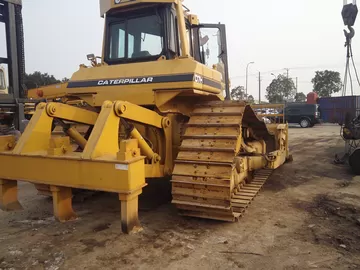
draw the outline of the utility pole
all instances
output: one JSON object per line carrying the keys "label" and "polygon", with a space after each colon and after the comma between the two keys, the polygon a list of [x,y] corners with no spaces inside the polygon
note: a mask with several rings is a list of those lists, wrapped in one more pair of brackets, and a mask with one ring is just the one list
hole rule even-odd
{"label": "utility pole", "polygon": [[259,82],[259,104],[261,104],[261,72],[259,72],[259,78],[258,76]]}
{"label": "utility pole", "polygon": [[250,62],[247,64],[246,71],[246,90],[245,88],[246,101],[248,98],[248,73],[249,65],[256,63],[254,62]]}
{"label": "utility pole", "polygon": [[285,69],[287,72],[287,79],[289,79],[289,71],[290,69],[289,68],[285,68]]}
{"label": "utility pole", "polygon": [[[287,72],[287,81],[289,84],[289,71],[290,69],[289,68],[285,68],[285,69]],[[288,98],[287,96],[286,98]],[[289,90],[289,89],[288,88],[288,90]]]}

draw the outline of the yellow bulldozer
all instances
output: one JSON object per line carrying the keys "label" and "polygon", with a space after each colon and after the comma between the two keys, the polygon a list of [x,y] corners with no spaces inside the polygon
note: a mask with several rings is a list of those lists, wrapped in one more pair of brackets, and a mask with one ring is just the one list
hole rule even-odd
{"label": "yellow bulldozer", "polygon": [[[76,218],[72,205],[72,189],[82,189],[117,193],[121,202],[121,216],[122,230],[128,233],[140,227],[138,216],[138,198],[147,184],[146,179],[171,178],[173,203],[181,215],[227,221],[237,221],[257,194],[272,171],[282,165],[289,158],[288,143],[288,127],[285,123],[265,125],[246,102],[230,101],[227,53],[225,26],[221,24],[203,24],[185,8],[181,0],[100,0],[100,9],[105,25],[102,57],[88,55],[91,66],[81,65],[69,82],[28,92],[35,97],[47,98],[48,102],[38,104],[35,112],[20,139],[16,143],[12,136],[0,136],[0,205],[3,210],[13,210],[22,209],[17,197],[17,181],[26,181],[35,184],[40,190],[52,193],[54,214],[59,221],[67,221]],[[60,126],[64,132],[63,137],[53,133]]]}

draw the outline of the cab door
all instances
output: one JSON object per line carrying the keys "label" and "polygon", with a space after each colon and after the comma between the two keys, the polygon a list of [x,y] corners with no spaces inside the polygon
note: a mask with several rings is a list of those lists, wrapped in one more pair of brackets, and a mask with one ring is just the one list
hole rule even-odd
{"label": "cab door", "polygon": [[194,50],[193,52],[195,60],[205,65],[210,68],[216,69],[218,71],[222,74],[222,80],[224,87],[226,99],[230,99],[230,85],[229,81],[228,58],[227,46],[226,33],[226,28],[224,24],[200,24],[192,27],[193,33]]}

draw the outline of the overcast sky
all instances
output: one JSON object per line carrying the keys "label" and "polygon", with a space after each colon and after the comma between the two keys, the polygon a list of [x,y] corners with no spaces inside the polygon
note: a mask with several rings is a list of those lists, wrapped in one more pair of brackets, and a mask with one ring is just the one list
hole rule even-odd
{"label": "overcast sky", "polygon": [[[258,99],[258,89],[257,72],[262,72],[262,96],[265,96],[265,89],[274,77],[270,73],[280,74],[285,72],[284,68],[290,68],[290,77],[298,77],[300,92],[309,93],[312,89],[311,79],[317,69],[332,69],[344,73],[345,55],[343,28],[341,13],[343,0],[224,0],[220,1],[210,0],[185,0],[184,4],[204,23],[225,23],[227,27],[227,32],[230,68],[230,74],[232,86],[245,85],[246,64],[252,61],[256,63],[250,67],[249,85],[248,92]],[[78,64],[87,63],[86,54],[93,53],[101,55],[102,46],[103,22],[99,15],[99,0],[23,0],[23,9],[25,36],[26,68],[28,73],[35,71],[48,72],[58,78],[71,77],[72,73],[78,69]],[[353,44],[355,61],[360,64],[359,35],[354,38]],[[4,54],[4,45],[0,41],[0,55]],[[360,88],[356,87],[356,93],[360,95]]]}

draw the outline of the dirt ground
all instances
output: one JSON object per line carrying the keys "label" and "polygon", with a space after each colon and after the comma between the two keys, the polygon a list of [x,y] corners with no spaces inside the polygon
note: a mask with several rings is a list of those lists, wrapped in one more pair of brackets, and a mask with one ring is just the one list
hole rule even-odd
{"label": "dirt ground", "polygon": [[[295,160],[275,171],[244,217],[236,224],[181,217],[177,215],[176,210],[168,201],[168,196],[164,195],[151,196],[154,186],[141,198],[140,218],[144,231],[133,235],[125,235],[121,233],[120,224],[119,202],[116,195],[103,193],[89,194],[85,197],[74,197],[74,207],[79,217],[76,221],[64,224],[57,223],[52,216],[52,205],[50,199],[36,195],[36,191],[30,184],[20,183],[20,200],[25,209],[20,212],[0,213],[0,269],[198,269],[360,269],[360,178],[354,177],[347,167],[332,164],[335,153],[342,150],[343,143],[339,136],[339,126],[324,125],[309,129],[291,128],[291,150]],[[163,195],[168,191],[162,187]]]}

